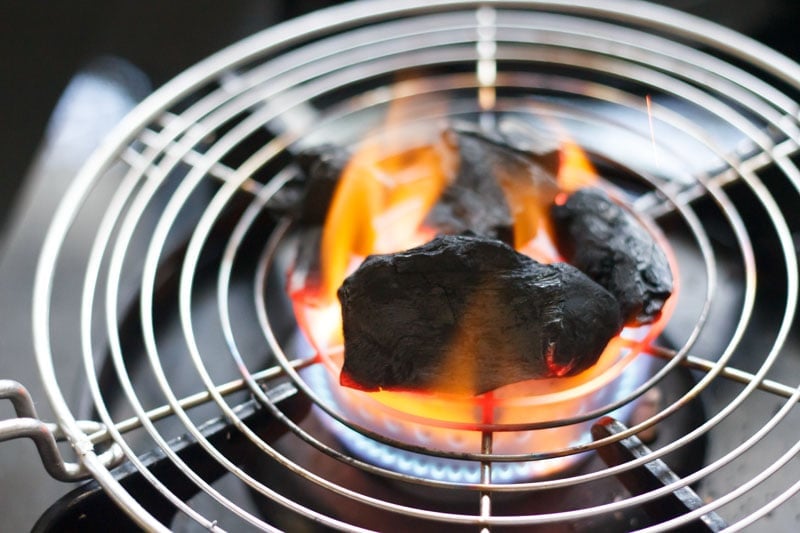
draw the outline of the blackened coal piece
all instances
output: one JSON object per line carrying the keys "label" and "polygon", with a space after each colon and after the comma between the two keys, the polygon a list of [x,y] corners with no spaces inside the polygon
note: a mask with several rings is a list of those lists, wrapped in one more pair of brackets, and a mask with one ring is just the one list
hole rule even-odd
{"label": "blackened coal piece", "polygon": [[673,284],[672,275],[666,255],[646,230],[632,216],[611,200],[605,192],[597,188],[584,188],[572,193],[563,205],[554,205],[551,210],[559,251],[568,261],[611,292],[619,302],[625,324],[640,325],[655,321],[660,315],[663,305],[671,293]]}
{"label": "blackened coal piece", "polygon": [[540,264],[497,240],[465,235],[438,237],[425,245],[400,253],[370,256],[344,283],[338,293],[342,306],[345,354],[341,384],[365,390],[419,390],[475,395],[522,380],[574,375],[594,364],[609,340],[622,328],[618,305],[612,294],[568,264]]}
{"label": "blackened coal piece", "polygon": [[296,155],[295,159],[302,172],[296,179],[286,184],[267,204],[266,209],[278,215],[289,216],[304,224],[313,225],[323,224],[340,177],[351,157],[350,151],[334,144],[324,144],[303,150]]}
{"label": "blackened coal piece", "polygon": [[426,224],[443,233],[460,234],[467,231],[513,244],[514,218],[507,197],[515,189],[524,190],[536,187],[539,197],[555,196],[557,190],[555,175],[558,165],[558,153],[556,147],[543,153],[523,151],[531,148],[517,129],[503,128],[488,130],[469,124],[457,124],[445,131],[443,136],[446,146],[458,153],[459,164],[456,177],[446,189],[427,217]]}

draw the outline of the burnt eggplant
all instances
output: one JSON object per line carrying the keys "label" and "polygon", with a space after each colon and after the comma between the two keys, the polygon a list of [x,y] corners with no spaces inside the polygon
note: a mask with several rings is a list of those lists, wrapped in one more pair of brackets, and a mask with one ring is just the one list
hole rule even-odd
{"label": "burnt eggplant", "polygon": [[288,216],[305,225],[319,225],[323,224],[341,175],[351,158],[351,152],[345,148],[332,144],[323,144],[300,151],[294,158],[301,171],[296,178],[288,183],[267,202],[266,209],[275,215]]}
{"label": "burnt eggplant", "polygon": [[551,147],[542,153],[522,151],[531,147],[523,142],[525,137],[507,124],[504,128],[480,129],[473,125],[460,123],[452,126],[443,133],[443,141],[448,148],[458,153],[458,170],[453,181],[446,189],[427,217],[426,225],[446,234],[460,234],[468,231],[480,235],[501,240],[510,244],[514,244],[514,214],[508,198],[522,194],[542,199],[548,199],[555,196],[557,189],[555,178],[558,162],[557,148]]}
{"label": "burnt eggplant", "polygon": [[618,304],[610,293],[569,264],[541,264],[519,253],[501,241],[471,235],[441,236],[426,244],[400,253],[370,256],[344,283],[338,293],[342,308],[345,348],[341,384],[365,390],[417,390],[474,395],[527,379],[550,378],[577,374],[594,364],[610,339],[620,331],[622,324]]}
{"label": "burnt eggplant", "polygon": [[652,237],[634,217],[617,204],[601,189],[591,187],[581,189],[571,194],[562,205],[554,204],[551,213],[559,251],[567,260],[609,291],[618,301],[625,324],[636,326],[653,322],[658,319],[664,304],[672,292],[673,278],[666,255]]}

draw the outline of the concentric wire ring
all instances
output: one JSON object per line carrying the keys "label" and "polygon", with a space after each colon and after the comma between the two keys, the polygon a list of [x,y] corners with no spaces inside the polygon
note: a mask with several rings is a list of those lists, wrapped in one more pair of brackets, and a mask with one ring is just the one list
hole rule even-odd
{"label": "concentric wire ring", "polygon": [[[704,466],[675,483],[642,495],[585,507],[579,502],[549,513],[496,515],[475,496],[473,513],[410,506],[362,492],[318,472],[255,433],[237,414],[222,384],[240,372],[238,389],[247,389],[303,444],[348,468],[408,485],[482,494],[490,503],[495,494],[555,490],[599,481],[674,452],[730,423],[784,355],[797,303],[797,256],[784,206],[797,202],[798,170],[792,158],[798,150],[797,97],[800,67],[740,36],[671,11],[644,4],[621,2],[598,8],[587,2],[412,2],[402,8],[383,1],[334,9],[268,30],[194,67],[142,104],[85,166],[56,214],[39,262],[34,298],[36,355],[59,421],[94,476],[143,527],[163,527],[100,464],[62,395],[52,360],[76,356],[52,341],[48,318],[55,312],[72,247],[97,201],[105,203],[82,268],[82,292],[74,300],[82,340],[79,352],[100,421],[145,478],[188,518],[209,529],[221,528],[218,517],[205,516],[173,493],[136,458],[141,451],[127,439],[130,426],[141,426],[142,440],[161,449],[232,521],[270,530],[276,525],[191,470],[171,448],[139,386],[141,381],[153,382],[180,427],[257,499],[269,500],[292,513],[336,529],[349,530],[359,526],[286,495],[208,441],[183,400],[190,392],[177,389],[172,372],[180,365],[207,394],[207,401],[271,461],[327,492],[387,514],[445,523],[481,526],[559,524],[624,510],[712,476],[741,459],[757,454],[759,443],[789,419],[800,395],[795,383],[786,384],[792,392],[758,430],[709,458]],[[330,138],[351,145],[377,122],[391,101],[402,98],[421,105],[430,97],[451,102],[444,118],[480,115],[476,94],[482,83],[474,74],[480,10],[493,10],[496,112],[558,117],[580,142],[617,161],[619,149],[587,137],[598,132],[633,143],[632,153],[653,143],[653,157],[644,162],[637,152],[621,162],[642,176],[638,188],[628,191],[630,205],[655,221],[666,235],[689,235],[680,243],[702,266],[700,273],[680,263],[680,273],[702,288],[703,297],[678,300],[676,314],[692,317],[690,326],[671,333],[681,341],[668,362],[640,387],[613,404],[550,425],[559,426],[596,418],[632,401],[699,356],[708,363],[706,372],[675,401],[616,437],[522,454],[491,454],[491,445],[467,454],[409,446],[356,425],[328,406],[295,369],[300,355],[276,331],[267,280],[277,268],[276,252],[290,227],[279,223],[262,236],[265,205],[295,173],[290,154],[300,146]],[[669,420],[724,377],[761,330],[766,319],[773,330],[744,386],[705,421],[646,457],[606,469],[518,483],[492,482],[491,465],[517,461],[537,461],[587,451]],[[260,380],[267,345],[282,375],[329,416],[390,446],[481,463],[490,474],[478,483],[444,481],[390,471],[350,456],[307,427],[285,417],[267,393],[275,380]],[[772,472],[789,467],[800,446],[789,442],[764,469],[690,513],[649,529],[655,531],[683,525],[711,510],[723,510],[737,529],[772,511],[799,491],[797,483],[782,489],[776,498],[738,514],[727,505],[760,489]],[[717,353],[694,354],[697,340],[708,335],[719,287],[720,242],[707,211],[717,214],[734,251],[735,284],[741,296],[734,324]],[[177,280],[173,317],[182,342],[176,360],[163,349],[161,281],[172,274]],[[785,296],[777,316],[763,316],[759,270],[777,255]],[[738,186],[770,221],[771,249],[763,250],[742,204],[728,192]],[[129,309],[136,310],[148,378],[138,373],[120,326]],[[202,290],[213,287],[216,332],[229,353],[219,354],[203,342]],[[99,376],[106,347],[126,408],[113,408]],[[262,336],[264,351],[255,350],[231,317],[246,314]],[[763,178],[767,171],[778,174],[794,197],[777,199]],[[392,91],[394,81],[411,77],[427,83],[407,86],[401,97]],[[652,97],[651,119],[665,135],[656,137],[648,125],[645,96]],[[417,118],[430,122],[444,117],[437,109]],[[176,249],[181,257],[175,273],[167,265]],[[260,245],[259,260],[248,259],[252,242]],[[244,308],[234,296],[242,291],[250,296]],[[209,261],[216,276],[202,276]],[[539,429],[535,423],[515,430]]]}

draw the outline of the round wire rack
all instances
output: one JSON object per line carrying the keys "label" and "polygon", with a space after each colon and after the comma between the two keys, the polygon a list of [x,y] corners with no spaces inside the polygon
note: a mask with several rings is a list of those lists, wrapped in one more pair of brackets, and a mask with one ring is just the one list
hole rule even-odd
{"label": "round wire rack", "polygon": [[[800,491],[797,436],[798,362],[792,350],[798,279],[794,234],[797,230],[800,66],[741,35],[675,11],[639,2],[377,0],[330,8],[256,34],[188,70],[141,103],[85,165],[56,212],[38,263],[34,293],[34,332],[37,361],[60,427],[81,459],[68,476],[90,475],[139,526],[165,530],[173,519],[212,529],[317,527],[349,530],[413,527],[497,530],[515,526],[557,529],[588,527],[599,517],[624,517],[618,529],[669,530],[718,515],[734,530],[795,513],[787,503]],[[680,290],[662,335],[638,355],[651,369],[639,383],[591,411],[541,423],[483,427],[477,449],[452,451],[404,442],[390,433],[365,428],[331,403],[310,378],[319,362],[302,342],[283,285],[290,269],[285,243],[304,236],[290,221],[273,217],[268,205],[297,174],[294,153],[327,141],[350,147],[380,124],[390,104],[403,100],[421,124],[451,119],[490,120],[507,114],[554,127],[600,158],[629,170],[605,175],[634,213],[665,238],[674,255]],[[541,431],[593,421],[627,406],[629,428],[556,446],[538,445],[513,453],[493,453],[494,440],[504,431]],[[515,466],[585,454],[649,432],[671,436],[617,464],[599,465],[591,458],[554,476],[507,480],[497,474]],[[475,479],[378,464],[331,436],[333,423],[391,450],[474,465]],[[601,486],[663,459],[667,464],[700,445],[705,456],[656,487],[603,500]],[[84,366],[95,424],[78,423],[78,407],[65,401],[55,361]],[[671,517],[647,521],[637,510],[691,486],[701,495],[696,504]],[[167,515],[155,510],[111,469],[121,461],[172,509]],[[192,490],[180,490],[145,458],[153,449]],[[75,342],[50,327],[56,313],[74,321]],[[547,502],[547,508],[525,507],[533,499]],[[181,453],[190,442],[196,456]]]}

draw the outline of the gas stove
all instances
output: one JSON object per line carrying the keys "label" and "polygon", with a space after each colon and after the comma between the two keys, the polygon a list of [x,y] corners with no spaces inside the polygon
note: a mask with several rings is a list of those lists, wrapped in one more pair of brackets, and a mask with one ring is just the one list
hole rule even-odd
{"label": "gas stove", "polygon": [[[656,6],[638,3],[486,2],[411,2],[401,6],[381,1],[340,7],[258,33],[186,71],[136,108],[90,158],[64,194],[41,201],[55,212],[45,237],[32,214],[9,239],[10,247],[38,238],[39,246],[3,260],[29,264],[32,291],[32,343],[52,409],[37,415],[59,426],[37,426],[72,442],[44,460],[55,476],[69,481],[90,475],[94,481],[57,503],[39,522],[40,529],[99,526],[120,506],[119,521],[150,528],[408,529],[503,530],[521,526],[556,531],[745,527],[755,521],[762,527],[790,528],[796,518],[797,467],[797,335],[794,326],[797,291],[797,98],[800,67],[741,35]],[[375,414],[342,408],[319,381],[320,360],[299,332],[284,286],[293,266],[289,243],[308,236],[285,220],[276,220],[266,207],[296,173],[292,158],[297,148],[331,141],[350,146],[376,126],[396,99],[410,102],[418,123],[452,118],[479,122],[510,114],[540,128],[555,127],[594,156],[596,167],[634,213],[664,237],[675,259],[679,291],[664,331],[634,354],[647,368],[631,385],[574,415],[477,427],[477,445],[409,443],[391,416],[376,425],[364,422]],[[511,451],[493,449],[507,434],[541,435],[586,422],[596,427],[565,442],[530,444]],[[14,398],[18,416],[35,420],[20,388],[6,382],[3,395]],[[551,474],[537,466],[565,458],[581,458]],[[671,507],[673,513],[656,517],[648,507]],[[629,425],[596,422],[610,413]],[[15,419],[3,426],[30,437]]]}

